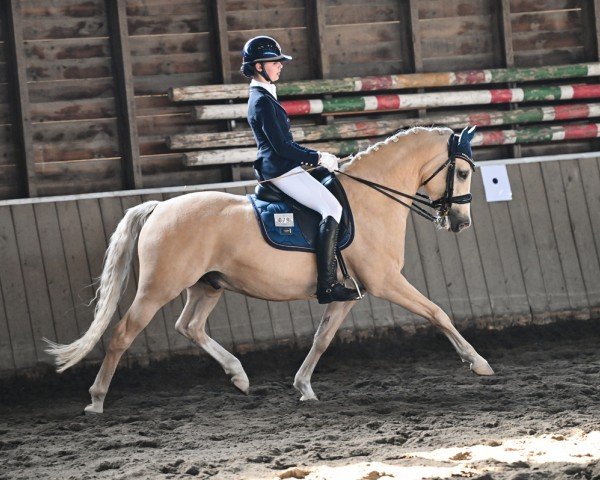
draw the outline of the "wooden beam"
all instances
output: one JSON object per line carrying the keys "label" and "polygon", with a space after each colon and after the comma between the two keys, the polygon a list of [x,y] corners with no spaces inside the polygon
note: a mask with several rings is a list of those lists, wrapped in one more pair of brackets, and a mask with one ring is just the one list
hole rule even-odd
{"label": "wooden beam", "polygon": [[584,47],[588,58],[595,60],[600,59],[600,0],[591,0],[582,4],[583,30]]}
{"label": "wooden beam", "polygon": [[[231,84],[232,78],[232,73],[231,64],[229,56],[229,49],[228,28],[226,18],[226,4],[225,0],[215,0],[211,2],[212,9],[211,14],[214,33],[215,43],[217,47],[215,56],[217,77],[215,80],[224,84]],[[241,175],[239,165],[232,165],[227,169],[231,177],[231,180],[236,181],[241,179]],[[235,120],[228,120],[224,126],[227,131],[232,131],[235,127]],[[247,83],[244,88],[247,90]],[[228,103],[232,103],[230,99]],[[224,176],[227,173],[223,172]]]}
{"label": "wooden beam", "polygon": [[319,0],[308,0],[307,5],[307,22],[309,34],[309,43],[316,58],[316,77],[322,79],[326,79],[330,77],[330,67],[329,58],[325,46],[326,12],[327,5],[325,1]]}
{"label": "wooden beam", "polygon": [[[421,73],[423,70],[422,47],[421,42],[421,36],[419,20],[418,0],[408,0],[407,6],[408,8],[407,16],[408,20],[409,46],[408,50],[412,72],[417,73]],[[422,108],[417,111],[417,117],[422,118],[427,115],[427,110]],[[402,4],[405,4],[406,0],[401,0],[401,7],[400,11],[402,11]],[[424,89],[418,89],[417,93],[423,93]]]}
{"label": "wooden beam", "polygon": [[500,11],[498,15],[498,19],[500,26],[500,38],[504,65],[503,66],[508,68],[514,66],[514,54],[512,38],[512,28],[510,14],[510,0],[500,0]]}
{"label": "wooden beam", "polygon": [[232,80],[232,74],[231,65],[229,57],[229,48],[228,31],[226,19],[226,9],[225,0],[215,0],[213,4],[213,22],[217,48],[217,56],[218,66],[217,68],[221,78],[216,80],[228,85]]}
{"label": "wooden beam", "polygon": [[[512,29],[510,9],[510,0],[500,0],[499,12],[497,12],[497,20],[499,24],[500,36],[500,42],[502,53],[503,66],[508,68],[514,67],[514,55]],[[510,148],[511,155],[516,158],[521,156],[521,145],[512,145]],[[508,106],[511,111],[518,107],[512,103]],[[514,83],[509,83],[508,88],[513,88],[517,85]],[[514,126],[518,129],[518,124]]]}
{"label": "wooden beam", "polygon": [[[583,2],[582,9],[583,23],[584,21],[583,30],[584,47],[586,52],[586,58],[590,58],[594,60],[600,60],[600,0],[591,0],[587,2]],[[600,140],[591,140],[591,149],[598,149],[600,146]],[[592,81],[598,82],[598,77]]]}
{"label": "wooden beam", "polygon": [[143,183],[136,117],[134,86],[127,21],[126,6],[126,0],[106,0],[107,16],[112,57],[112,61],[114,69],[117,94],[115,98],[117,109],[117,119],[123,167],[123,187],[129,189],[143,188]]}
{"label": "wooden beam", "polygon": [[20,167],[23,193],[27,196],[36,198],[39,194],[37,180],[35,172],[35,161],[28,88],[26,71],[27,65],[24,44],[21,5],[19,0],[8,0],[5,4],[8,30],[7,47],[7,54],[9,65],[9,80],[12,85],[15,117],[13,122],[15,126],[16,139],[20,149],[22,161]]}
{"label": "wooden beam", "polygon": [[[408,23],[410,43],[409,45],[410,59],[413,72],[418,73],[423,72],[423,65],[422,52],[421,37],[419,19],[418,0],[408,0]],[[401,3],[404,4],[406,0],[401,0]]]}
{"label": "wooden beam", "polygon": [[593,0],[593,6],[594,12],[592,16],[593,20],[594,33],[595,43],[595,56],[594,60],[600,60],[600,0]]}

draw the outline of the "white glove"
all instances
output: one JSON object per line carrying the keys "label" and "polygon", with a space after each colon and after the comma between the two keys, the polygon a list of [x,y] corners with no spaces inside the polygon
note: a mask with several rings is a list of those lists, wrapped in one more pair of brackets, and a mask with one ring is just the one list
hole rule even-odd
{"label": "white glove", "polygon": [[319,152],[319,165],[321,165],[331,172],[338,169],[338,162],[341,160],[336,156],[327,152]]}

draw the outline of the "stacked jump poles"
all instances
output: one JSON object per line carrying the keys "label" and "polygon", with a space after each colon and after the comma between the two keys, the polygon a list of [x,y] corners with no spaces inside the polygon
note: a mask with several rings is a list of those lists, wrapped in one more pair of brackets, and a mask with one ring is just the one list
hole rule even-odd
{"label": "stacked jump poles", "polygon": [[[600,117],[600,103],[588,103],[525,108],[506,111],[496,111],[472,113],[456,113],[440,115],[431,115],[416,119],[403,119],[352,121],[345,121],[328,125],[293,127],[292,133],[296,141],[317,141],[353,138],[367,138],[390,135],[403,128],[421,125],[445,125],[452,128],[459,128],[465,125],[494,126],[513,124],[521,124]],[[253,134],[247,130],[239,131],[173,135],[167,138],[168,146],[173,149],[214,148],[224,148],[233,146],[254,146]]]}
{"label": "stacked jump poles", "polygon": [[[520,68],[477,70],[473,71],[398,75],[330,80],[315,80],[280,84],[277,91],[280,96],[306,96],[328,94],[324,99],[286,99],[280,102],[290,116],[331,115],[339,116],[336,123],[325,125],[296,127],[292,129],[295,140],[302,142],[320,142],[309,146],[341,155],[351,154],[402,129],[410,126],[439,124],[457,128],[469,124],[481,126],[523,125],[562,120],[579,120],[600,117],[600,103],[569,103],[564,105],[528,106],[508,111],[468,112],[436,114],[421,118],[388,118],[358,121],[348,119],[347,115],[422,109],[591,99],[600,99],[600,84],[584,84],[578,83],[550,86],[526,86],[519,88],[504,88],[416,93],[385,93],[373,95],[345,95],[330,97],[332,93],[345,93],[399,90],[409,88],[445,87],[507,82],[575,79],[600,76],[600,63],[582,64],[536,68]],[[184,154],[184,163],[189,166],[222,163],[241,163],[253,161],[255,148],[238,148],[255,145],[249,130],[235,130],[229,132],[177,135],[166,138],[171,149],[203,149]],[[600,137],[597,123],[585,123],[573,125],[524,126],[517,129],[479,131],[473,145],[505,145]],[[243,85],[215,85],[174,89],[169,93],[176,101],[227,100],[228,104],[195,106],[192,113],[199,120],[230,120],[246,118],[247,108],[245,103],[231,103],[232,99],[242,99],[248,96],[248,86]],[[228,147],[239,147],[235,150],[220,150]]]}

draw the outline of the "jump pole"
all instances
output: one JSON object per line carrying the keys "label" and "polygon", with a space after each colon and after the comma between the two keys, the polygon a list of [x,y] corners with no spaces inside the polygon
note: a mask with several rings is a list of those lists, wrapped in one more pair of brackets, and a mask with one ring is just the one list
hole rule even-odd
{"label": "jump pole", "polygon": [[[381,76],[351,77],[339,79],[316,80],[277,83],[277,90],[279,96],[312,95],[420,88],[486,84],[497,83],[590,77],[600,75],[600,62],[530,68],[487,69],[466,71],[433,73],[401,74]],[[169,97],[173,102],[238,99],[248,98],[248,83],[240,84],[194,86],[169,89]]]}
{"label": "jump pole", "polygon": [[[499,130],[478,131],[470,144],[474,146],[508,145],[515,144],[587,139],[600,137],[600,123],[587,123],[585,124],[563,125],[541,127],[537,126],[517,129]],[[183,163],[187,166],[199,166],[238,163],[249,163],[255,160],[256,148],[243,148],[228,150],[210,150],[195,152],[190,152],[183,155]],[[310,144],[311,148],[328,151],[341,157],[356,153],[363,150],[381,139],[365,139],[334,142]]]}
{"label": "jump pole", "polygon": [[[455,91],[409,94],[394,94],[367,96],[341,97],[327,99],[293,100],[282,101],[281,104],[289,116],[382,111],[388,111],[460,106],[565,100],[595,98],[600,98],[600,84],[551,86],[461,91]],[[218,120],[244,118],[247,116],[247,104],[230,104],[228,105],[212,105],[198,106],[194,108],[194,115],[197,120]]]}

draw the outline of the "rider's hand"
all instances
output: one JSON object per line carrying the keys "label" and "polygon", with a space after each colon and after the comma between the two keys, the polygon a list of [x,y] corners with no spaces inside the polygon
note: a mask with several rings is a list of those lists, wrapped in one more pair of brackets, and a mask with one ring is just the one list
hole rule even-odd
{"label": "rider's hand", "polygon": [[319,152],[319,165],[321,165],[331,172],[332,172],[338,169],[338,162],[341,160],[336,156],[327,152]]}

